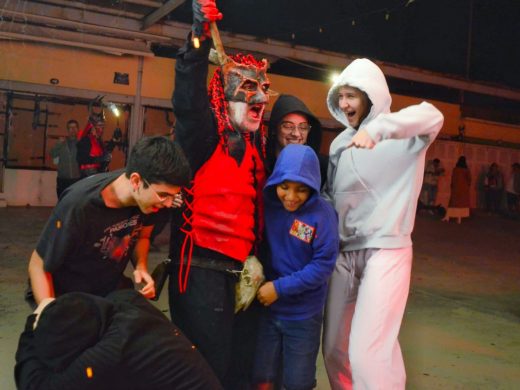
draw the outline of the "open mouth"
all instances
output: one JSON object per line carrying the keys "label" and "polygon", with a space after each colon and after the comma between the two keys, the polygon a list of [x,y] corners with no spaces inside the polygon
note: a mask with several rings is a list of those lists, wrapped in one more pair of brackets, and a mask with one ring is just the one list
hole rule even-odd
{"label": "open mouth", "polygon": [[252,119],[259,120],[260,120],[265,106],[264,104],[254,104],[249,106],[249,115]]}

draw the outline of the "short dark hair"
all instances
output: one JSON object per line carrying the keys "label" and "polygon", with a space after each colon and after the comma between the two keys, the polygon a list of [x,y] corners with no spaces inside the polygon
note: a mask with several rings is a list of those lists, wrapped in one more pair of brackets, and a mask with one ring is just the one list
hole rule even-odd
{"label": "short dark hair", "polygon": [[149,183],[162,183],[179,186],[185,186],[189,184],[191,176],[191,172],[188,161],[179,145],[164,136],[156,136],[152,137],[145,137],[139,140],[132,149],[125,171],[126,177],[130,177],[133,172],[139,173],[139,175]]}
{"label": "short dark hair", "polygon": [[67,122],[66,127],[68,128],[70,124],[75,124],[78,128],[79,130],[79,123],[78,121],[74,119],[71,119]]}

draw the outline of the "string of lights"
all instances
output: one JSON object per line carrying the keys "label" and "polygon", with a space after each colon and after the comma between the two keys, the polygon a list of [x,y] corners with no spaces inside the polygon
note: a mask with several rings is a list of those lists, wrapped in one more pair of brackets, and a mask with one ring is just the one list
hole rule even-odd
{"label": "string of lights", "polygon": [[[356,27],[361,20],[377,15],[382,15],[385,22],[390,21],[391,15],[401,11],[420,0],[404,0],[400,5],[390,8],[386,7],[368,11],[354,15],[343,16],[340,18],[333,21],[311,25],[297,30],[270,33],[265,39],[278,39],[282,41],[287,41],[288,35],[292,41],[295,41],[299,35],[310,32],[317,32],[321,34],[325,33],[333,26],[350,22],[351,27]],[[329,69],[293,59],[288,57],[279,57],[279,58],[296,64],[305,67],[315,70],[327,72]],[[239,42],[244,41],[238,37],[227,41],[229,43]],[[334,72],[328,77],[332,81],[338,75]]]}
{"label": "string of lights", "polygon": [[[405,0],[402,4],[391,8],[385,7],[353,15],[344,16],[331,22],[315,24],[310,26],[289,32],[291,39],[295,40],[298,34],[316,31],[320,34],[326,32],[327,28],[340,24],[344,24],[350,21],[351,26],[355,27],[360,20],[375,15],[382,15],[385,21],[390,21],[390,15],[402,10],[418,0]],[[287,36],[288,32],[279,32],[270,34],[270,38],[278,38],[282,39]]]}

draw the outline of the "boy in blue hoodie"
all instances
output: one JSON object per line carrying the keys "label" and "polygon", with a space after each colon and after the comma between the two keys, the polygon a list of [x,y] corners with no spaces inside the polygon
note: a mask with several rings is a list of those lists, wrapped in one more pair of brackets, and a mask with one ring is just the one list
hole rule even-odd
{"label": "boy in blue hoodie", "polygon": [[264,265],[267,282],[258,290],[257,298],[266,308],[260,321],[253,379],[259,389],[272,388],[279,366],[283,364],[283,384],[285,388],[312,389],[315,385],[316,360],[319,349],[323,307],[325,302],[328,278],[333,270],[339,247],[337,216],[331,205],[320,197],[321,178],[318,158],[310,146],[292,144],[286,146],[279,155],[272,174],[269,178],[264,189],[265,215],[265,233],[270,252]]}

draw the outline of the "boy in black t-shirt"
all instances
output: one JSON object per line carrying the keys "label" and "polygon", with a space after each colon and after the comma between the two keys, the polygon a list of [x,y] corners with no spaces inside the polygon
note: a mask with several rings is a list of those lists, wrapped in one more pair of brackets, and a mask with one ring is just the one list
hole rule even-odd
{"label": "boy in black t-shirt", "polygon": [[145,285],[140,291],[148,299],[155,295],[154,282],[147,270],[147,259],[149,248],[149,238],[158,212],[166,212],[165,208],[171,207],[180,187],[188,184],[190,177],[190,169],[183,153],[179,147],[165,137],[141,138],[132,151],[125,171],[98,174],[79,181],[65,192],[49,218],[29,262],[29,276],[36,304],[68,292],[79,291],[103,296],[120,287],[124,270],[131,256],[135,259],[134,281]]}

